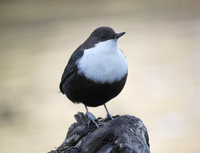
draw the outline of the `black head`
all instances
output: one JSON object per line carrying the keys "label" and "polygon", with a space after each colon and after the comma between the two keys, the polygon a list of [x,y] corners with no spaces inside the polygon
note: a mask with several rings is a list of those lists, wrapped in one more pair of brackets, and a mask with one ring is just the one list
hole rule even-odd
{"label": "black head", "polygon": [[98,28],[92,32],[92,33],[89,38],[97,39],[99,42],[104,41],[111,39],[117,39],[126,33],[124,32],[116,34],[118,33],[114,33],[116,32],[110,27],[100,27]]}
{"label": "black head", "polygon": [[86,49],[86,48],[90,48],[94,46],[96,43],[101,42],[112,39],[116,39],[116,40],[120,37],[126,33],[124,32],[119,33],[115,33],[115,31],[110,27],[100,27],[98,28],[92,32],[88,39],[79,47],[82,47]]}

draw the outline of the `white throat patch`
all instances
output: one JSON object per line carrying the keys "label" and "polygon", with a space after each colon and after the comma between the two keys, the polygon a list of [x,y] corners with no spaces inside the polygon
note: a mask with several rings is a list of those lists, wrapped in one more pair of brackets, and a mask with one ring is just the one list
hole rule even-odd
{"label": "white throat patch", "polygon": [[83,55],[77,63],[78,68],[78,72],[79,74],[83,74],[89,79],[96,82],[105,83],[112,83],[120,80],[124,77],[127,72],[128,68],[128,64],[126,59],[124,55],[118,47],[118,43],[117,40],[106,40],[108,41],[101,42],[95,45],[95,47],[88,49],[85,50]]}

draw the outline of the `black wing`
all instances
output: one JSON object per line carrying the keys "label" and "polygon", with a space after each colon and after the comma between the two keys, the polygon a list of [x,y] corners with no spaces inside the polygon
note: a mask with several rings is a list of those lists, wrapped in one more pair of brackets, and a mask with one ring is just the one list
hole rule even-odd
{"label": "black wing", "polygon": [[62,75],[61,82],[59,88],[60,86],[60,90],[64,95],[63,84],[67,78],[69,78],[74,72],[76,67],[76,63],[79,58],[83,56],[83,50],[76,50],[71,56],[66,67],[65,67],[64,71]]}

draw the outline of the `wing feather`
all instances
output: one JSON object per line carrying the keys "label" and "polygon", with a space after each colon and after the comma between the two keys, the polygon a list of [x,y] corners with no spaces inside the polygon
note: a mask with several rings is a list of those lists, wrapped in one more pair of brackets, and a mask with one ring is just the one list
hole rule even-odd
{"label": "wing feather", "polygon": [[82,57],[84,52],[82,51],[84,50],[76,50],[71,56],[66,67],[65,68],[61,78],[60,86],[58,87],[60,87],[60,91],[64,94],[63,85],[66,80],[74,73],[76,67],[77,61],[78,59]]}

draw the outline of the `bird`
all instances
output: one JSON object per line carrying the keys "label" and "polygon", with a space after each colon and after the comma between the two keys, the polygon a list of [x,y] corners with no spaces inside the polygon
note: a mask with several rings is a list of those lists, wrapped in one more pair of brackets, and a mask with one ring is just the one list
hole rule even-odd
{"label": "bird", "polygon": [[113,119],[106,106],[106,103],[118,95],[122,90],[126,82],[128,73],[128,63],[126,58],[124,54],[118,45],[118,39],[125,34],[125,32],[117,33],[110,27],[106,26],[102,26],[94,30],[86,40],[74,51],[69,60],[66,66],[62,75],[60,84],[59,88],[62,93],[67,96],[68,99],[74,103],[81,103],[85,105],[86,110],[86,114],[90,122],[92,122],[98,127],[99,127],[93,114],[89,112],[87,107],[96,107],[102,105],[104,105],[107,114],[106,118]]}

